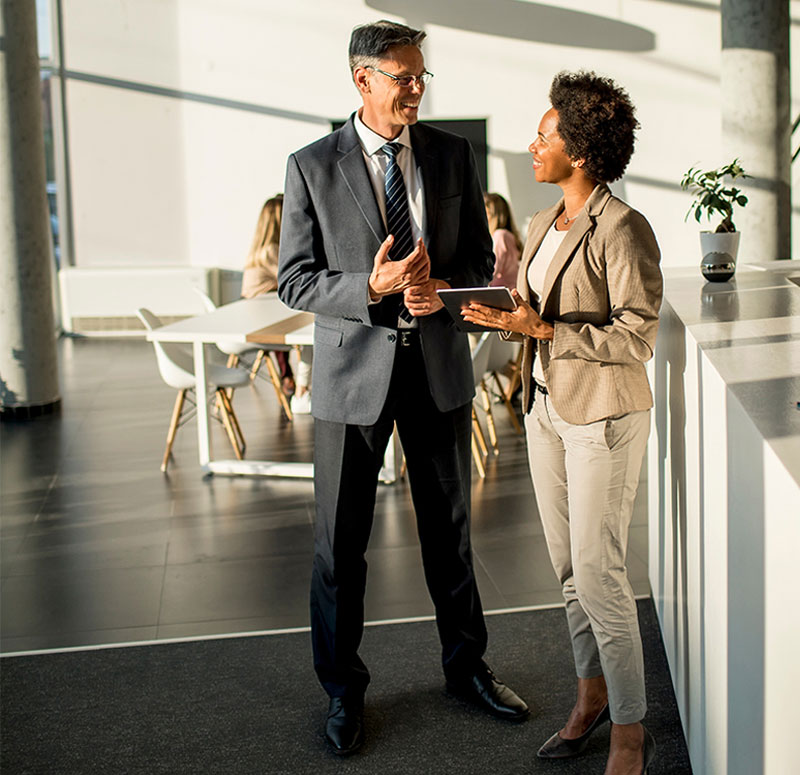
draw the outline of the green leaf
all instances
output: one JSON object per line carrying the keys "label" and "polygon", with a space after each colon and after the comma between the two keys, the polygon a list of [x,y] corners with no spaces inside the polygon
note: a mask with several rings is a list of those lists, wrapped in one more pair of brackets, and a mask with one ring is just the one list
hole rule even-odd
{"label": "green leaf", "polygon": [[685,219],[693,212],[696,221],[700,222],[704,216],[710,220],[713,215],[720,214],[725,220],[725,227],[730,224],[734,205],[743,206],[749,201],[737,186],[724,186],[724,177],[733,179],[750,177],[744,171],[737,157],[731,162],[716,169],[703,171],[699,167],[691,166],[684,175],[681,181],[681,188],[690,192],[694,198]]}

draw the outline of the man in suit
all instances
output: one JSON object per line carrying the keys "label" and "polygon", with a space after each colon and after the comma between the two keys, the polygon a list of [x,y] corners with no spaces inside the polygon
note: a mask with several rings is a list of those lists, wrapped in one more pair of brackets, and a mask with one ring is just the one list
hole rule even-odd
{"label": "man in suit", "polygon": [[287,166],[278,278],[279,297],[289,306],[315,313],[312,414],[315,418],[315,549],[311,593],[312,642],[316,672],[330,699],[325,735],[334,753],[353,753],[363,742],[363,703],[370,672],[357,653],[363,629],[366,564],[364,558],[373,519],[378,475],[395,422],[403,445],[417,521],[426,580],[435,608],[445,676],[449,690],[504,718],[519,720],[528,714],[526,703],[495,677],[483,661],[487,638],[473,567],[469,533],[471,404],[474,386],[467,336],[456,330],[435,291],[442,288],[486,285],[492,276],[494,257],[472,151],[465,139],[416,123],[428,74],[420,47],[426,33],[384,21],[355,28],[349,51],[352,76],[364,104],[342,128],[291,155]]}

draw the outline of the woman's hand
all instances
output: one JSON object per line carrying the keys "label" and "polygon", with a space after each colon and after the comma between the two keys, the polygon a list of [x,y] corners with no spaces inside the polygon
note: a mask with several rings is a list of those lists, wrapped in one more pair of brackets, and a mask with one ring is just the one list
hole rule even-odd
{"label": "woman's hand", "polygon": [[467,321],[491,328],[518,333],[542,340],[552,340],[554,330],[552,325],[544,321],[532,306],[521,297],[517,290],[513,289],[511,293],[518,305],[513,311],[503,310],[473,302],[467,307],[462,308],[461,315]]}

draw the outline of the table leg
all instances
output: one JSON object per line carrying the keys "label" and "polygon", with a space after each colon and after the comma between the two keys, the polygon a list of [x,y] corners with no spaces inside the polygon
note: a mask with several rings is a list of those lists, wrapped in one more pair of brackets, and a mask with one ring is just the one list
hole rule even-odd
{"label": "table leg", "polygon": [[388,443],[384,458],[383,465],[379,473],[379,481],[385,484],[394,484],[400,477],[398,460],[402,460],[402,450],[400,446],[396,426]]}
{"label": "table leg", "polygon": [[194,342],[193,347],[196,388],[199,461],[202,468],[206,471],[211,459],[211,445],[206,370],[205,347],[204,342]]}

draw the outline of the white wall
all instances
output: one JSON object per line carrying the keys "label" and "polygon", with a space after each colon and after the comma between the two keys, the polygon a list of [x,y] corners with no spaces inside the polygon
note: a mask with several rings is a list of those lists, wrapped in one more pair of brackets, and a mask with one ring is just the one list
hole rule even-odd
{"label": "white wall", "polygon": [[[536,3],[523,0],[336,0],[225,0],[72,0],[63,4],[68,127],[77,266],[182,265],[241,267],[262,201],[282,190],[286,155],[327,132],[327,120],[345,117],[360,104],[349,78],[346,50],[353,25],[389,17],[427,29],[426,65],[436,75],[423,102],[423,118],[488,118],[489,187],[509,197],[521,226],[533,211],[556,200],[558,189],[533,182],[527,150],[547,101],[548,84],[557,70],[587,67],[615,78],[631,92],[642,125],[637,150],[626,176],[613,189],[648,216],[659,238],[667,267],[699,263],[697,226],[683,221],[690,199],[677,185],[689,165],[721,165],[719,102],[720,21],[717,3],[685,0],[580,0]],[[800,246],[800,217],[795,216],[794,244]],[[800,21],[800,1],[792,0],[793,16]],[[799,44],[797,22],[792,27],[792,42]],[[792,117],[800,111],[800,100],[793,101]],[[792,179],[800,190],[799,166]]]}

